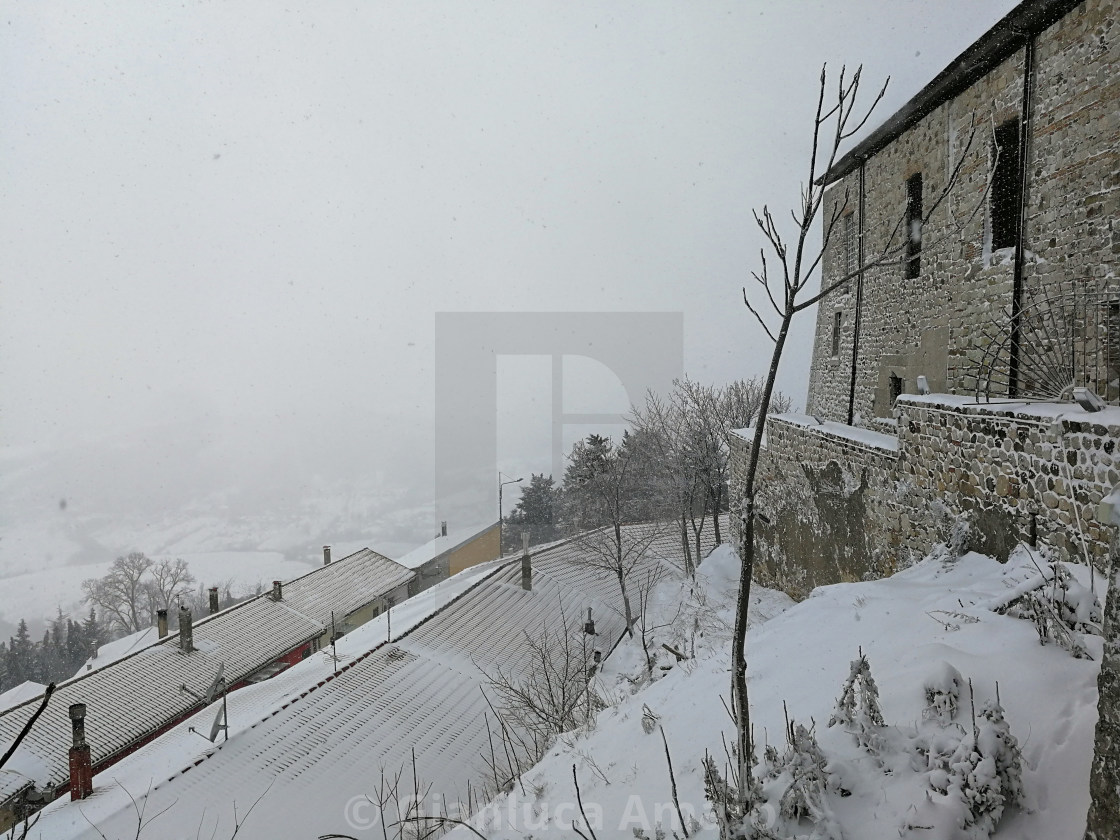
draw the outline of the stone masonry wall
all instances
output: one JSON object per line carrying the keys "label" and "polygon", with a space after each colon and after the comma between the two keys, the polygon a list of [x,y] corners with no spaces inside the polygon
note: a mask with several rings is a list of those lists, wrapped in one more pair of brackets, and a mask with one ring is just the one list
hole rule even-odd
{"label": "stone masonry wall", "polygon": [[[904,393],[915,393],[915,376],[925,374],[934,392],[973,393],[977,339],[983,328],[1003,320],[1012,295],[1013,249],[991,251],[989,202],[984,195],[994,159],[991,127],[1020,116],[1025,50],[1020,49],[963,93],[942,104],[865,163],[864,257],[868,262],[887,252],[890,258],[864,272],[853,409],[861,425],[890,427],[890,404],[884,394],[886,379],[892,371],[903,381]],[[1028,287],[1054,283],[1094,285],[1115,277],[1120,243],[1120,171],[1115,150],[1120,143],[1120,73],[1117,66],[1120,44],[1113,0],[1087,0],[1036,38],[1031,132],[1026,152],[1028,178],[1024,281]],[[847,423],[852,373],[857,284],[851,283],[819,304],[807,411],[821,418]],[[924,227],[919,277],[906,279],[900,251],[907,177],[922,173],[924,210],[928,211],[959,159],[966,159],[957,186]],[[838,205],[859,224],[859,169],[830,186],[825,203],[825,219]],[[840,224],[826,251],[822,274],[826,283],[843,275],[846,245]],[[839,353],[832,354],[835,313],[841,314]]]}
{"label": "stone masonry wall", "polygon": [[[1120,528],[1117,527],[1112,546],[1110,584],[1105,603],[1103,627],[1104,653],[1098,680],[1099,697],[1093,766],[1090,775],[1090,791],[1092,799],[1087,820],[1086,840],[1120,840],[1120,716]],[[1101,505],[1100,514],[1109,516],[1113,523],[1120,527],[1120,486],[1117,487],[1108,503]]]}
{"label": "stone masonry wall", "polygon": [[[1066,559],[1081,560],[1085,553],[1104,571],[1113,527],[1097,521],[1097,505],[1120,480],[1120,408],[1090,415],[1075,405],[1008,403],[976,404],[952,395],[902,396],[896,408],[896,437],[796,415],[771,416],[757,480],[756,567],[760,582],[780,587],[796,598],[805,598],[814,586],[884,576],[925,556],[935,543],[947,541],[954,524],[966,516],[972,527],[971,547],[1004,561],[1018,541],[1045,543]],[[739,500],[750,444],[732,436],[732,500]]]}

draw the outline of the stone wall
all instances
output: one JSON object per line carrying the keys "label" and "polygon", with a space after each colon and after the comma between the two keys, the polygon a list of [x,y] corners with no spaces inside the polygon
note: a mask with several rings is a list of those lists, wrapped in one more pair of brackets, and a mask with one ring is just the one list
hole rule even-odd
{"label": "stone wall", "polygon": [[[1117,527],[1112,546],[1110,584],[1105,606],[1103,627],[1104,643],[1104,655],[1098,680],[1099,696],[1098,710],[1100,714],[1096,730],[1094,757],[1090,780],[1091,804],[1087,821],[1086,840],[1120,840],[1120,725],[1120,527]],[[1120,485],[1108,501],[1100,506],[1100,514],[1109,518],[1114,525],[1120,526]]]}
{"label": "stone wall", "polygon": [[[1004,561],[1017,541],[1050,544],[1062,558],[1080,560],[1086,555],[1104,571],[1114,528],[1097,520],[1097,505],[1120,480],[1120,407],[1092,414],[1070,404],[976,403],[951,395],[901,396],[895,410],[895,436],[798,415],[771,416],[756,482],[756,567],[760,582],[780,587],[796,598],[804,598],[814,586],[884,576],[925,556],[935,543],[947,541],[956,523],[970,522],[970,547]],[[732,441],[732,499],[738,502],[750,444],[736,435]]]}
{"label": "stone wall", "polygon": [[[891,256],[864,272],[860,296],[858,349],[855,345],[857,283],[834,293],[819,305],[807,412],[823,418],[847,423],[855,356],[854,412],[864,425],[874,426],[878,417],[890,426],[891,406],[885,383],[892,372],[900,379],[905,393],[915,393],[916,376],[926,375],[933,391],[974,394],[977,341],[983,328],[1002,321],[1012,298],[1013,249],[991,250],[988,180],[994,159],[991,127],[1020,116],[1023,87],[1024,49],[1020,49],[961,94],[939,106],[865,163],[865,219],[859,219],[859,169],[832,184],[825,198],[825,217],[839,206],[864,230],[864,260],[870,262],[885,253]],[[1031,132],[1028,140],[1024,282],[1028,288],[1044,284],[1101,285],[1116,277],[1116,257],[1120,247],[1120,177],[1114,152],[1120,142],[1120,75],[1115,3],[1110,0],[1087,0],[1036,38]],[[933,214],[924,230],[919,277],[906,279],[900,252],[907,177],[922,173],[924,209],[928,211],[961,157],[965,160],[958,185]],[[841,276],[847,257],[843,235],[831,238],[822,268],[825,283]],[[833,354],[833,329],[837,311],[841,319],[839,353]]]}

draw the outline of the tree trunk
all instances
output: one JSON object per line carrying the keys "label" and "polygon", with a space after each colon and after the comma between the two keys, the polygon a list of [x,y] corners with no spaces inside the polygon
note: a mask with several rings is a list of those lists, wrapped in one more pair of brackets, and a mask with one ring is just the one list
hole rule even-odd
{"label": "tree trunk", "polygon": [[714,530],[715,543],[717,546],[722,544],[722,540],[719,519],[723,498],[723,488],[721,482],[712,500],[712,514]]}
{"label": "tree trunk", "polygon": [[681,539],[686,573],[691,577],[695,577],[695,567],[693,563],[688,535],[688,527],[686,515],[682,505],[680,528]]}
{"label": "tree trunk", "polygon": [[764,430],[777,373],[792,317],[795,313],[787,306],[775,344],[755,426],[747,474],[743,488],[742,508],[741,579],[736,606],[732,651],[732,710],[737,732],[738,790],[740,800],[744,807],[749,807],[753,780],[752,760],[753,754],[750,733],[750,720],[745,643],[747,630],[747,619],[754,562],[753,522],[754,518],[754,485]]}
{"label": "tree trunk", "polygon": [[633,638],[633,626],[634,622],[629,597],[621,564],[616,570],[618,580],[622,597],[624,610],[624,617],[628,634]]}

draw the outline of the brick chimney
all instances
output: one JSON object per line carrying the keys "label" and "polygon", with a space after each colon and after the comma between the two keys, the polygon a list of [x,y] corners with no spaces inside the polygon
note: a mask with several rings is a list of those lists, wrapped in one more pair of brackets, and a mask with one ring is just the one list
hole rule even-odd
{"label": "brick chimney", "polygon": [[282,589],[282,581],[278,580],[274,580],[273,583],[271,596],[274,601],[281,601],[283,596]]}
{"label": "brick chimney", "polygon": [[323,564],[328,566],[331,562],[331,545],[323,545]]}
{"label": "brick chimney", "polygon": [[73,739],[73,744],[69,751],[70,793],[72,801],[88,798],[93,791],[91,755],[90,748],[85,739],[85,726],[86,704],[76,703],[69,706],[69,716],[71,720]]}
{"label": "brick chimney", "polygon": [[188,653],[194,650],[193,643],[193,624],[192,615],[190,609],[182,604],[179,611],[179,642],[182,652]]}
{"label": "brick chimney", "polygon": [[522,588],[527,591],[532,591],[532,575],[531,556],[529,552],[529,533],[526,531],[522,531],[522,545],[523,551],[521,565],[521,578]]}
{"label": "brick chimney", "polygon": [[165,638],[168,634],[168,617],[167,610],[162,608],[157,610],[157,619],[158,637],[161,639]]}

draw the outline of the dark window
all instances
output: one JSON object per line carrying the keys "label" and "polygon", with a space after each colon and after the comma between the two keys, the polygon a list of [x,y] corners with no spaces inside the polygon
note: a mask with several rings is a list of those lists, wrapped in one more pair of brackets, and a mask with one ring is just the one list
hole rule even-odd
{"label": "dark window", "polygon": [[831,347],[831,355],[838,358],[840,350],[840,338],[842,319],[842,312],[837,310],[834,314]]}
{"label": "dark window", "polygon": [[889,388],[890,404],[893,407],[898,398],[903,392],[904,380],[892,372],[889,377]]}
{"label": "dark window", "polygon": [[1020,159],[1020,140],[1019,119],[1013,119],[997,127],[993,144],[993,158],[995,162],[990,193],[990,219],[992,243],[991,247],[996,250],[1016,246],[1021,186],[1019,175]]}
{"label": "dark window", "polygon": [[920,274],[920,256],[922,244],[922,228],[923,224],[922,207],[922,177],[919,172],[906,180],[906,194],[907,198],[905,220],[905,234],[906,238],[905,257],[905,278],[910,279],[917,278]]}

